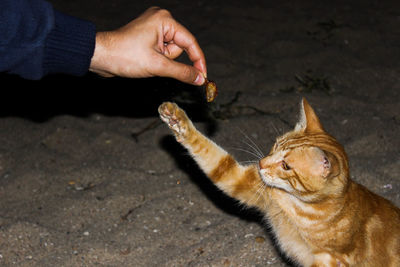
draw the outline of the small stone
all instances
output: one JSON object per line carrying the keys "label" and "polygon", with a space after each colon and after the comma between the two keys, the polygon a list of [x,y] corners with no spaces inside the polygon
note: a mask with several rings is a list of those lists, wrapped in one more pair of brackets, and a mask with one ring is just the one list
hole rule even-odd
{"label": "small stone", "polygon": [[247,238],[252,237],[255,235],[251,233],[247,234],[243,237]]}
{"label": "small stone", "polygon": [[225,259],[223,263],[224,266],[231,266],[231,262],[227,259]]}
{"label": "small stone", "polygon": [[264,243],[265,242],[265,238],[260,236],[257,236],[255,239],[256,242],[259,243]]}
{"label": "small stone", "polygon": [[384,190],[385,189],[389,189],[389,190],[393,189],[393,188],[392,184],[387,184],[383,185]]}

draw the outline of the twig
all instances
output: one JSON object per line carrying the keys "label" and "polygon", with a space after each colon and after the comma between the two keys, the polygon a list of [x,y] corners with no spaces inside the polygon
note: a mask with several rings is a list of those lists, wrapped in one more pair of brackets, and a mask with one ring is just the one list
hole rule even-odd
{"label": "twig", "polygon": [[131,135],[135,140],[137,142],[139,141],[138,138],[140,135],[150,130],[154,129],[163,123],[158,119],[156,119],[154,120],[143,128],[143,129],[140,130],[131,134]]}

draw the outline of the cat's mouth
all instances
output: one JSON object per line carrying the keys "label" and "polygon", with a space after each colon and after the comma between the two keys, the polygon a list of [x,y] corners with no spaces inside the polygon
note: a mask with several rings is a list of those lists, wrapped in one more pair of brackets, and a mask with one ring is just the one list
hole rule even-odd
{"label": "cat's mouth", "polygon": [[266,173],[266,170],[262,169],[259,166],[259,173],[264,183],[268,185],[269,186],[274,186],[273,180],[274,180],[271,176]]}
{"label": "cat's mouth", "polygon": [[268,186],[281,189],[285,191],[289,192],[293,191],[293,188],[287,182],[282,180],[283,179],[276,178],[268,174],[266,170],[262,169],[259,168],[259,172],[262,179],[264,183]]}

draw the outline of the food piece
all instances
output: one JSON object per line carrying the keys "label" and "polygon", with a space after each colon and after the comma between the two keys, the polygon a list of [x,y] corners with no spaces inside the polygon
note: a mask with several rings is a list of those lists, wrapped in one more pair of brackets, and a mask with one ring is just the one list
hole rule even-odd
{"label": "food piece", "polygon": [[217,87],[215,82],[211,81],[206,78],[205,81],[206,92],[206,96],[207,102],[211,102],[215,99],[218,94],[218,92]]}

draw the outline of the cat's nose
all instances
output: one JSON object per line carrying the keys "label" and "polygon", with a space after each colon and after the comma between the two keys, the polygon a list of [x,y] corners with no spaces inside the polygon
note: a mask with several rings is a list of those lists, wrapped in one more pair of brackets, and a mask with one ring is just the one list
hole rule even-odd
{"label": "cat's nose", "polygon": [[267,165],[265,157],[263,160],[262,158],[259,162],[259,165],[260,169],[265,169]]}

